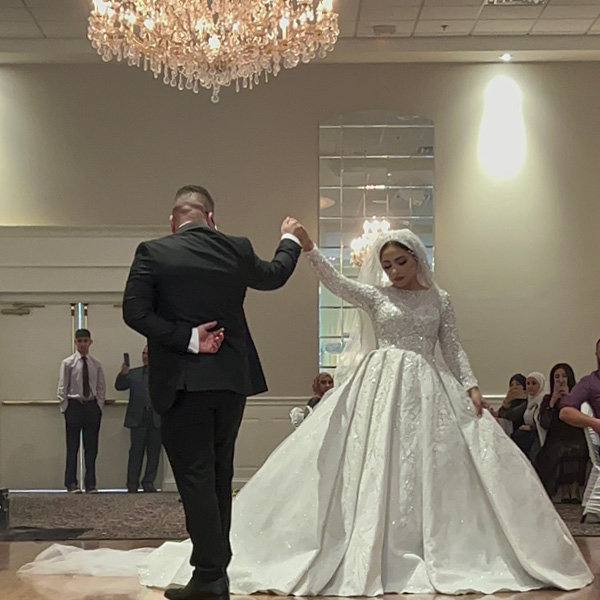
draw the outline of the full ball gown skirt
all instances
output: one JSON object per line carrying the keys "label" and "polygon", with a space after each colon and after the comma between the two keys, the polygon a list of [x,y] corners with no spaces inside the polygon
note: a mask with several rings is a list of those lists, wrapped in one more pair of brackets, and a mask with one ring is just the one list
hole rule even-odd
{"label": "full ball gown skirt", "polygon": [[[487,411],[478,419],[466,390],[477,384],[456,332],[452,306],[446,293],[436,288],[414,292],[359,284],[339,276],[317,249],[307,254],[326,287],[370,314],[379,347],[364,358],[352,377],[330,392],[320,403],[312,415],[279,446],[233,501],[232,539],[233,559],[228,571],[234,595],[268,590],[283,595],[374,596],[385,593],[492,593],[503,590],[522,591],[550,586],[570,590],[588,585],[593,578],[573,538],[557,514],[530,463]],[[136,566],[142,584],[158,587],[187,583],[191,575],[189,542],[170,542],[142,557]],[[434,350],[438,340],[448,368],[437,363]]]}

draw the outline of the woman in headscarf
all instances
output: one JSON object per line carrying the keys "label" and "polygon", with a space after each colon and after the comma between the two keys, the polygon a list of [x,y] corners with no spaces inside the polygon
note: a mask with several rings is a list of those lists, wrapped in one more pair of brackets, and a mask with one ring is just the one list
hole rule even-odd
{"label": "woman in headscarf", "polygon": [[320,372],[315,377],[312,384],[313,395],[308,402],[307,406],[313,409],[320,401],[326,392],[333,388],[334,382],[332,376],[326,372]]}
{"label": "woman in headscarf", "polygon": [[[512,429],[507,432],[511,433],[519,429],[523,424],[523,415],[527,405],[526,378],[523,374],[517,373],[510,378],[509,383],[509,388],[507,394],[498,411],[497,417],[509,422]],[[491,408],[490,411],[494,414]]]}
{"label": "woman in headscarf", "polygon": [[538,372],[532,372],[527,377],[526,381],[527,403],[523,416],[523,424],[517,429],[513,431],[512,438],[525,455],[531,458],[539,449],[540,445],[537,437],[545,435],[542,432],[538,433],[537,417],[541,403],[546,393],[546,379],[544,375]]}

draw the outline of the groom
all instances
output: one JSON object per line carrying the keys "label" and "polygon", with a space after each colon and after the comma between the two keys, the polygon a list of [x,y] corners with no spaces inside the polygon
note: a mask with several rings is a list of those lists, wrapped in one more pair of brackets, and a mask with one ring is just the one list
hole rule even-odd
{"label": "groom", "polygon": [[171,600],[229,599],[229,588],[226,570],[231,557],[229,539],[234,446],[247,396],[261,393],[267,389],[260,362],[246,322],[243,305],[247,289],[270,290],[281,288],[292,274],[301,251],[297,236],[302,234],[301,225],[293,219],[286,218],[281,227],[282,239],[271,262],[256,257],[249,239],[229,236],[217,231],[214,220],[215,204],[209,192],[200,186],[189,185],[177,191],[170,219],[172,235],[140,244],[132,264],[124,295],[123,314],[125,323],[148,339],[150,395],[154,408],[162,417],[162,438],[182,500],[186,518],[186,527],[193,545],[190,563],[194,568],[193,577],[185,588],[167,590],[164,595]]}

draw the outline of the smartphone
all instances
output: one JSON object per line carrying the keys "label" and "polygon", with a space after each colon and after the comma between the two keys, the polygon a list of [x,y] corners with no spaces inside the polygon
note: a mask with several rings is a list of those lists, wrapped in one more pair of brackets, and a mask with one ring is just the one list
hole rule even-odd
{"label": "smartphone", "polygon": [[129,367],[130,365],[130,359],[129,352],[128,354],[127,352],[123,354],[123,361],[125,365]]}

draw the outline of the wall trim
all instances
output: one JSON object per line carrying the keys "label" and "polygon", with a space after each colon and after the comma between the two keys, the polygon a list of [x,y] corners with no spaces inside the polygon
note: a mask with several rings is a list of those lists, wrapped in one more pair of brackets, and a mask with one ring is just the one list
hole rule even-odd
{"label": "wall trim", "polygon": [[[305,404],[308,400],[308,396],[276,396],[271,397],[251,397],[247,399],[246,406],[258,407],[265,406],[270,406],[293,407],[301,404]],[[52,405],[59,405],[58,399],[4,399],[1,403],[8,406],[37,405],[41,406]],[[106,406],[117,405],[124,405],[128,404],[128,400],[122,399],[106,399]]]}
{"label": "wall trim", "polygon": [[[257,397],[251,397],[247,399],[246,406],[251,407],[271,407],[275,406],[288,407],[292,407],[305,404],[308,400],[308,396],[272,396],[266,397],[261,396]],[[60,402],[56,399],[4,399],[0,404],[10,406],[21,405],[56,405]],[[483,394],[484,398],[489,401],[494,406],[502,402],[506,395],[494,394]],[[122,399],[106,399],[106,405],[126,405],[129,401]]]}
{"label": "wall trim", "polygon": [[29,226],[15,225],[16,226],[6,225],[0,226],[0,237],[20,237],[24,238],[33,237],[97,237],[102,238],[106,237],[129,238],[154,238],[161,237],[171,234],[167,223],[163,226],[134,226],[110,225],[89,227],[73,226],[53,226],[55,225],[43,226],[33,225]]}

